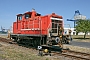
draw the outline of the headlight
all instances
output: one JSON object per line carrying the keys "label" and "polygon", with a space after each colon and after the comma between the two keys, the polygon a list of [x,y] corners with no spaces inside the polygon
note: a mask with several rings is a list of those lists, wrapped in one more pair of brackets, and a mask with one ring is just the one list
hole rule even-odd
{"label": "headlight", "polygon": [[62,38],[62,36],[59,37]]}
{"label": "headlight", "polygon": [[48,53],[48,49],[45,49],[44,52],[47,53]]}

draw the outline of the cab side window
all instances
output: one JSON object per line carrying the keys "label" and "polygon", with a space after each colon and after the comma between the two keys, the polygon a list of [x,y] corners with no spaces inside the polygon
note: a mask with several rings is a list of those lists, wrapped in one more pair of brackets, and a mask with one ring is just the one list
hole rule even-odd
{"label": "cab side window", "polygon": [[31,15],[29,14],[25,14],[25,19],[31,18]]}

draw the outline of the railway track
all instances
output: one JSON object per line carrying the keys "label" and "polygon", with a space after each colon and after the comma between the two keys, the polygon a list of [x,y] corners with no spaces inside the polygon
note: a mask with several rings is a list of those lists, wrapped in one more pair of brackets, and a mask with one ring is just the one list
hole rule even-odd
{"label": "railway track", "polygon": [[0,42],[4,42],[17,45],[17,43],[12,41],[11,39],[8,39],[0,37]]}
{"label": "railway track", "polygon": [[0,42],[4,42],[9,43],[11,40],[12,42],[12,40],[0,37]]}
{"label": "railway track", "polygon": [[73,60],[90,60],[90,54],[86,53],[79,52],[68,50],[65,52],[60,53],[58,52],[52,52],[52,55],[56,56],[54,55],[58,56],[62,56],[70,58]]}
{"label": "railway track", "polygon": [[[90,54],[86,53],[79,52],[68,50],[62,50],[65,51],[61,53],[59,52],[52,51],[51,54],[54,56],[61,56],[68,57],[75,60],[75,59],[78,60],[90,60]],[[12,44],[10,43],[14,44],[18,44],[16,43],[10,42],[13,40],[2,38],[0,36],[0,41],[3,42],[9,43]]]}
{"label": "railway track", "polygon": [[0,42],[3,42],[11,44],[18,45],[24,47],[25,47],[32,49],[36,49],[34,47],[30,47],[30,46],[24,44],[20,44],[16,42],[13,42],[13,40],[0,37]]}

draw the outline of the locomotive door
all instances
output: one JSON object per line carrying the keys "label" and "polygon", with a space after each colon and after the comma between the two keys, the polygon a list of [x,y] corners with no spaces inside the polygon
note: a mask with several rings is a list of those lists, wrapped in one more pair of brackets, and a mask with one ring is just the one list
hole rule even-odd
{"label": "locomotive door", "polygon": [[58,26],[62,26],[62,21],[58,20],[52,20],[52,34],[53,36],[57,36],[58,34],[58,28],[59,30]]}

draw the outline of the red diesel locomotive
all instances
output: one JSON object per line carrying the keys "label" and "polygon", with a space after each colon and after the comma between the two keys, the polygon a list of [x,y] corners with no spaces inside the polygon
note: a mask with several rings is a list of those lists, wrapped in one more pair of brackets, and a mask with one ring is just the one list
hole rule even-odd
{"label": "red diesel locomotive", "polygon": [[59,29],[58,26],[63,27],[63,17],[58,15],[54,13],[43,16],[42,15],[38,13],[33,9],[31,12],[27,12],[23,14],[18,14],[17,17],[17,21],[13,23],[13,33],[9,36],[13,39],[15,40],[13,41],[16,41],[20,43],[24,43],[25,41],[25,44],[28,43],[31,45],[35,46],[47,44],[47,42],[51,36],[56,38],[57,37],[58,37],[59,30],[58,32]]}

